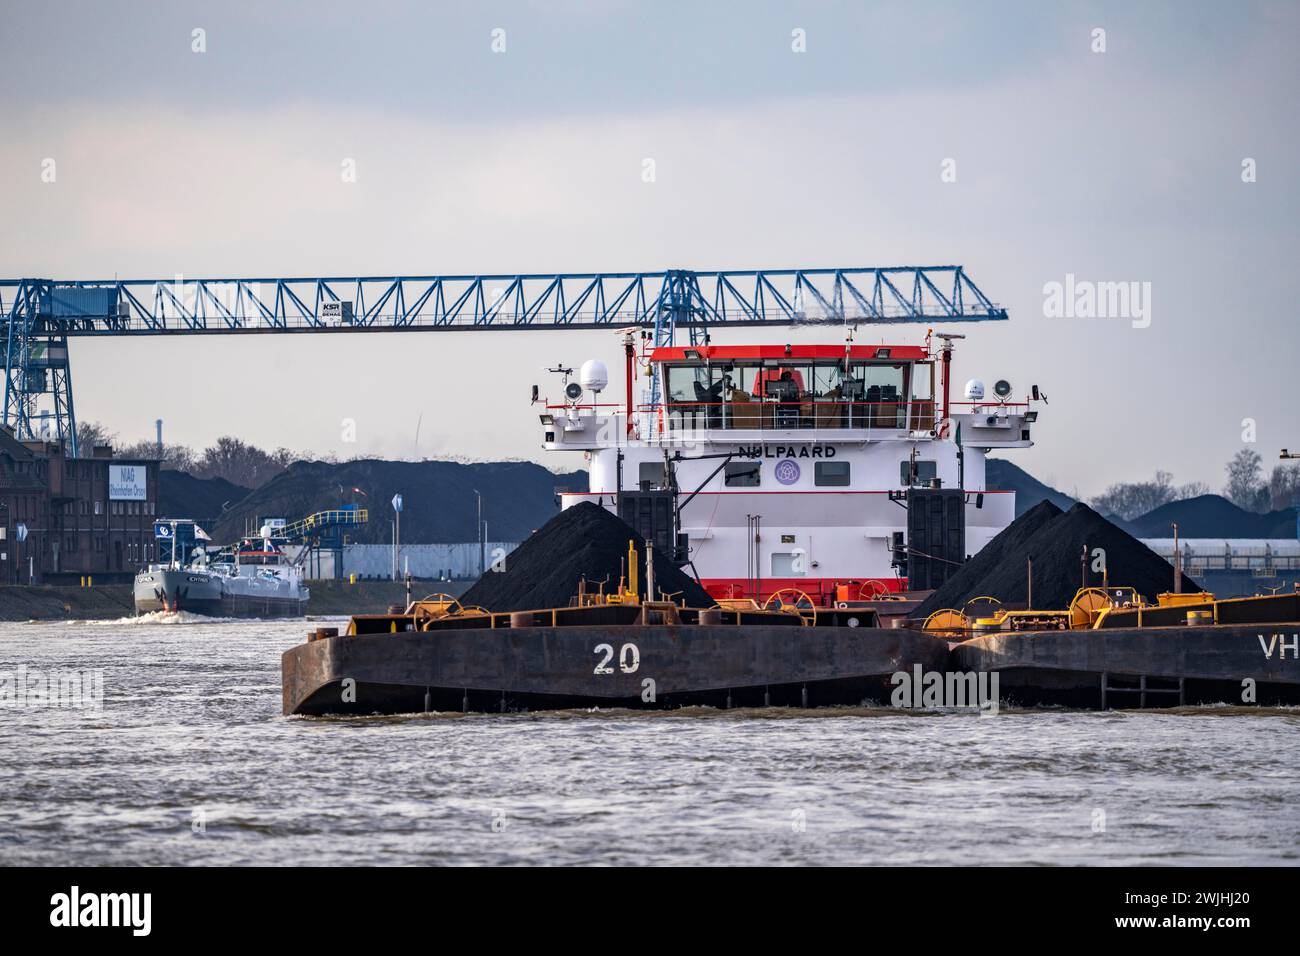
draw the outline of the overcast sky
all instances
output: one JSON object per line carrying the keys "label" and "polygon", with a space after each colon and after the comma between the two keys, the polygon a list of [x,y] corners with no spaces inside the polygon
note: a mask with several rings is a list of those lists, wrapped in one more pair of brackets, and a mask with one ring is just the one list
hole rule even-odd
{"label": "overcast sky", "polygon": [[[57,278],[410,274],[962,264],[1012,320],[966,327],[955,376],[1039,383],[1049,396],[1031,449],[1010,457],[1045,481],[1082,495],[1162,469],[1218,487],[1250,417],[1268,468],[1282,445],[1300,446],[1295,410],[1300,194],[1296,183],[1300,16],[1295,4],[583,3],[130,3],[5,1],[0,53],[0,187],[3,191],[0,274]],[[547,364],[619,357],[612,332],[539,332],[76,339],[72,349],[77,413],[137,440],[164,417],[167,438],[201,447],[222,433],[322,454],[537,459],[561,470],[581,463],[544,455],[527,392]],[[1045,283],[1078,280],[1150,282],[1150,322],[1045,315]],[[923,325],[859,333],[858,340],[920,341]],[[825,330],[771,330],[763,341],[838,339]],[[356,443],[341,441],[341,419],[357,420]],[[644,159],[655,160],[656,181],[642,181]],[[57,179],[42,182],[43,161],[53,158]],[[731,329],[714,341],[759,340]],[[340,175],[344,159],[355,161],[355,183]],[[504,30],[505,52],[493,52],[493,30]]]}

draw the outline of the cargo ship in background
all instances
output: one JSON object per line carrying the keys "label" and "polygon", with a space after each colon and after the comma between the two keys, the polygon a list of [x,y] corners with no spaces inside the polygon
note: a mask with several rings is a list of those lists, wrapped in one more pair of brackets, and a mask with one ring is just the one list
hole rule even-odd
{"label": "cargo ship in background", "polygon": [[[961,402],[951,400],[953,341],[963,336],[928,333],[921,345],[841,343],[809,345],[700,345],[651,348],[639,330],[625,330],[626,397],[623,403],[601,401],[610,379],[604,362],[588,361],[577,371],[561,367],[565,398],[540,414],[546,450],[582,452],[590,464],[589,491],[562,495],[562,508],[593,500],[617,514],[694,574],[709,594],[718,599],[752,598],[761,604],[780,592],[823,608],[936,587],[1015,519],[1015,492],[986,488],[985,458],[989,450],[1031,447],[1039,390],[1034,385],[1022,401],[1012,401],[1012,385],[999,379],[987,397],[981,380],[967,381]],[[633,402],[637,376],[648,381],[640,402]]]}
{"label": "cargo ship in background", "polygon": [[263,524],[258,535],[242,538],[238,543],[209,554],[204,542],[210,539],[195,522],[188,519],[162,519],[154,523],[160,561],[135,575],[133,598],[137,614],[163,611],[186,612],[215,617],[292,617],[305,615],[310,592],[304,583],[302,566],[285,553],[285,540],[276,533],[281,529],[274,523]]}

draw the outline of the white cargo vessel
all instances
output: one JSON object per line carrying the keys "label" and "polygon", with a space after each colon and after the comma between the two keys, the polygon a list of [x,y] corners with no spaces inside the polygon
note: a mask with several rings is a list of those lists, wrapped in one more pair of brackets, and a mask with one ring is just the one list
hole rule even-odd
{"label": "white cargo vessel", "polygon": [[200,542],[207,538],[193,521],[186,519],[165,519],[154,523],[160,561],[136,575],[133,600],[138,614],[156,611],[186,611],[209,616],[236,617],[304,616],[310,592],[303,582],[302,566],[288,558],[274,525],[263,525],[258,535],[242,539],[239,543],[210,556]]}

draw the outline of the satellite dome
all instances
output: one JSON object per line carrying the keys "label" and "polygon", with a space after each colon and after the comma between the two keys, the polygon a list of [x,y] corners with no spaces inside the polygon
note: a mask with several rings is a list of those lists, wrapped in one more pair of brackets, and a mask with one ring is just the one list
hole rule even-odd
{"label": "satellite dome", "polygon": [[598,394],[607,386],[609,379],[607,368],[602,361],[593,359],[584,362],[579,371],[579,381],[583,387]]}
{"label": "satellite dome", "polygon": [[985,395],[985,387],[983,382],[978,379],[970,379],[965,386],[965,396],[967,400],[976,401],[982,400]]}

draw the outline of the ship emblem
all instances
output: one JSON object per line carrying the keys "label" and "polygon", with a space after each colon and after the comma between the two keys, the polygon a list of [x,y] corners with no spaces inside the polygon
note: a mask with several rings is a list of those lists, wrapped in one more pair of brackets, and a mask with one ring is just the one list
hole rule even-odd
{"label": "ship emblem", "polygon": [[798,481],[801,473],[801,469],[797,462],[790,459],[784,459],[775,466],[774,473],[776,480],[785,485],[792,485]]}

